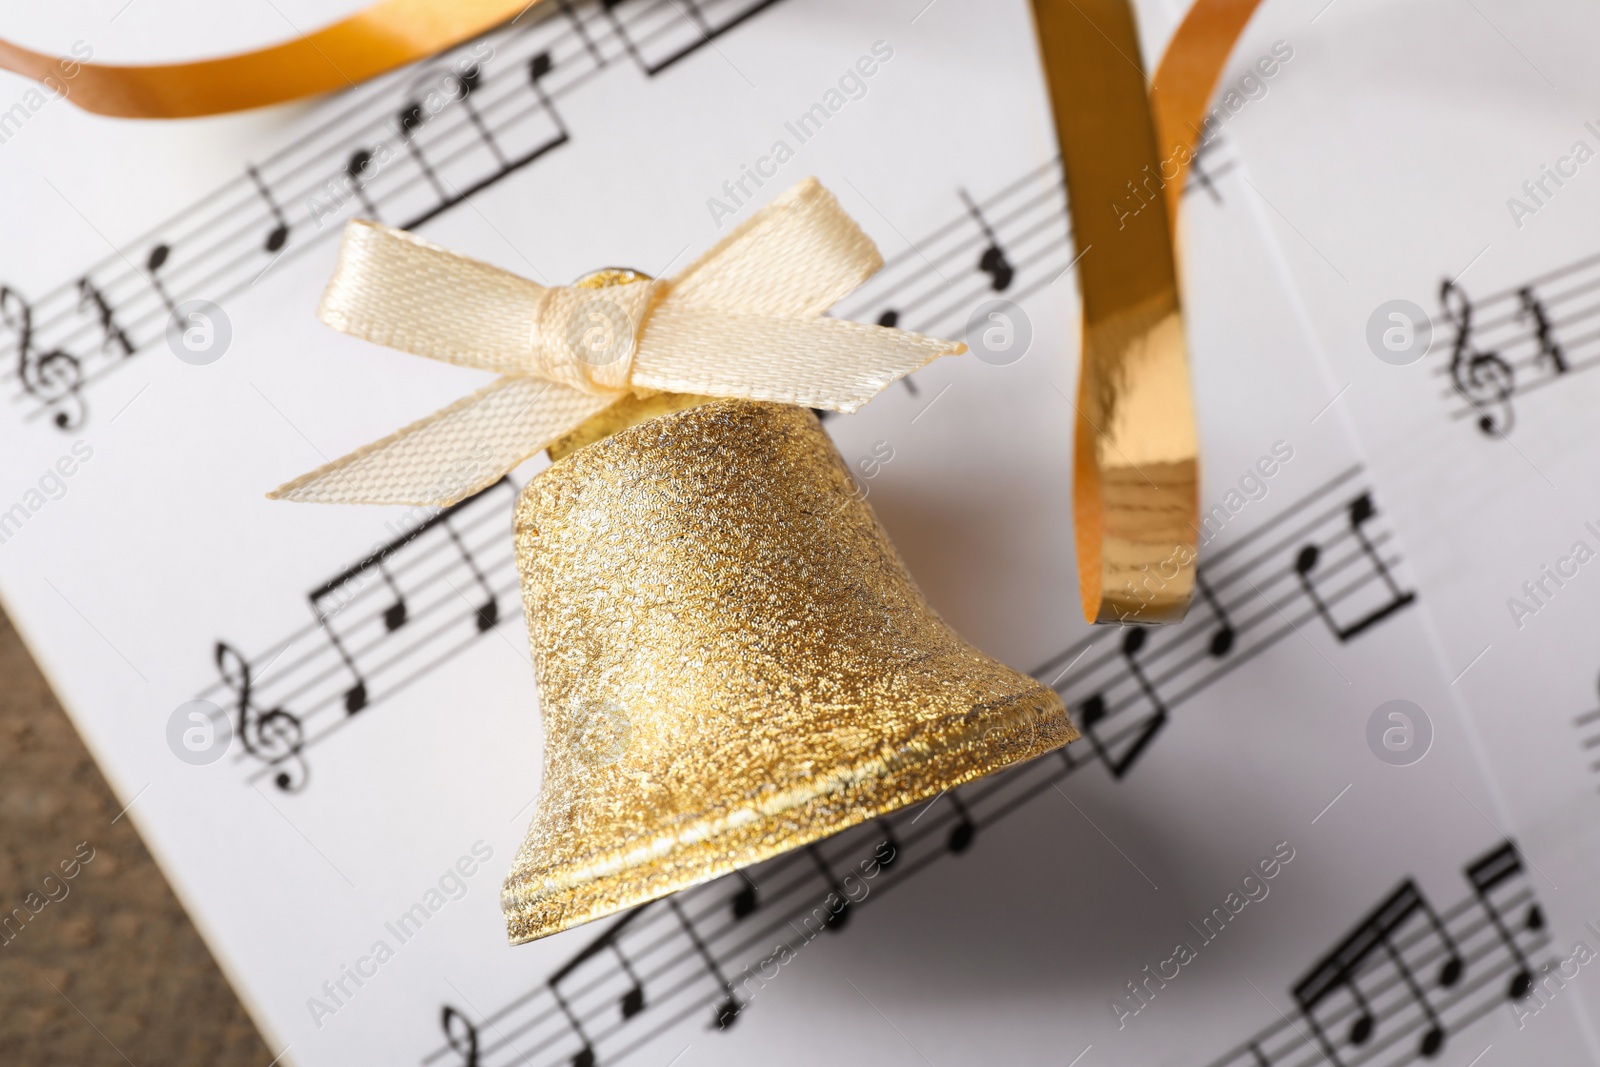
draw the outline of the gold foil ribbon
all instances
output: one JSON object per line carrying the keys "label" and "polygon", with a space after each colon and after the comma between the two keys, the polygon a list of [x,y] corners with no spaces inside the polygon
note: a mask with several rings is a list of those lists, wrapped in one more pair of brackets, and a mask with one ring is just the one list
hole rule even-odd
{"label": "gold foil ribbon", "polygon": [[382,0],[342,20],[278,45],[214,59],[170,64],[140,65],[98,64],[38,53],[0,39],[0,67],[40,81],[86,111],[112,116],[134,118],[184,118],[256,108],[347,88],[470,39],[538,4],[542,0]]}
{"label": "gold foil ribbon", "polygon": [[877,247],[815,179],[806,179],[759,210],[671,282],[624,271],[605,271],[605,286],[547,287],[435,246],[414,235],[362,220],[347,224],[338,266],[318,310],[323,322],[354,336],[412,353],[500,374],[498,380],[433,414],[274,490],[272,497],[312,502],[447,505],[479,492],[538,451],[556,444],[614,405],[667,394],[770,401],[845,412],[855,410],[884,388],[939,356],[962,353],[966,346],[901,330],[822,317],[826,311],[882,267]]}
{"label": "gold foil ribbon", "polygon": [[[1174,232],[1185,181],[1204,131],[1204,118],[1226,61],[1261,0],[1197,0],[1168,43],[1151,84],[1150,95],[1157,145],[1161,155],[1157,172],[1164,183],[1169,221]],[[1170,160],[1177,172],[1168,178],[1165,167]]]}
{"label": "gold foil ribbon", "polygon": [[1036,22],[1065,173],[1082,305],[1082,362],[1075,405],[1074,514],[1080,588],[1085,616],[1092,622],[1166,623],[1182,620],[1193,594],[1198,556],[1198,446],[1177,272],[1175,221],[1182,183],[1202,132],[1199,120],[1233,43],[1256,6],[1255,0],[1200,0],[1179,28],[1151,90],[1147,91],[1134,13],[1128,0],[1033,0]]}

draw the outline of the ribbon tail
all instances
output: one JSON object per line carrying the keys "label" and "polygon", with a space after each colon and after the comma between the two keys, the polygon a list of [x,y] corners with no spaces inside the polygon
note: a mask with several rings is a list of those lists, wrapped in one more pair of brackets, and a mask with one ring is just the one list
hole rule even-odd
{"label": "ribbon tail", "polygon": [[426,357],[503,374],[525,371],[535,328],[548,291],[530,280],[438,247],[415,235],[366,220],[352,220],[344,230],[337,267],[317,310],[323,322],[349,335]]}
{"label": "ribbon tail", "polygon": [[665,306],[656,312],[641,343],[633,374],[633,384],[658,390],[780,402],[843,412],[855,411],[887,386],[941,356],[961,354],[967,347],[960,343],[889,328],[827,318],[801,320]]}
{"label": "ribbon tail", "polygon": [[35,79],[87,112],[131,118],[177,118],[221,113],[265,106],[345,88],[406,64],[413,63],[487,31],[533,6],[525,0],[453,0],[449,5],[422,0],[381,0],[335,23],[280,44],[218,58],[170,64],[129,66],[85,63],[93,51],[77,41],[70,57],[46,56],[0,40],[0,67]]}
{"label": "ribbon tail", "polygon": [[762,208],[673,280],[668,300],[681,306],[804,318],[822,314],[878,271],[883,261],[874,243],[815,178],[807,178]]}
{"label": "ribbon tail", "polygon": [[484,489],[587,418],[610,405],[616,399],[583,393],[558,384],[527,377],[505,377],[417,422],[275,489],[268,497],[306,502],[449,506]]}

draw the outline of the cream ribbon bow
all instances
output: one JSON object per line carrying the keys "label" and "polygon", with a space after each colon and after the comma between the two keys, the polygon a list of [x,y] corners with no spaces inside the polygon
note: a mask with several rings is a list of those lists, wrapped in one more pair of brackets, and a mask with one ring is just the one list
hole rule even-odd
{"label": "cream ribbon bow", "polygon": [[447,505],[470,496],[626,395],[671,392],[781,402],[845,412],[854,411],[882,389],[937,357],[965,352],[965,345],[888,328],[826,318],[821,315],[883,266],[875,246],[818,181],[809,178],[773,200],[672,281],[640,280],[605,288],[545,287],[371,221],[351,221],[345,230],[338,266],[317,313],[325,323],[351,335],[420,355],[501,373],[498,381],[397,432],[277,488],[270,497],[315,502]]}

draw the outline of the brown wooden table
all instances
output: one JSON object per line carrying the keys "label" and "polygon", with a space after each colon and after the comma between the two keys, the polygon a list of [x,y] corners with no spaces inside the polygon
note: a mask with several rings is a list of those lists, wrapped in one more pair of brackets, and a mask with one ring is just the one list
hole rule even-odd
{"label": "brown wooden table", "polygon": [[[21,907],[31,918],[0,929],[0,1063],[81,1067],[147,1065],[267,1066],[278,1050],[269,1052],[157,867],[110,789],[8,620],[0,614],[0,919]],[[86,841],[94,856],[71,881],[60,881],[58,868]],[[60,897],[40,906],[46,890]],[[59,878],[45,886],[43,879],[54,871]]]}

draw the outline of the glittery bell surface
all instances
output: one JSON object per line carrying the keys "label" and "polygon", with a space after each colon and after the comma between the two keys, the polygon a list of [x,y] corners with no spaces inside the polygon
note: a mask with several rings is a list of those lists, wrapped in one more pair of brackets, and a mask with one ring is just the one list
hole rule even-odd
{"label": "glittery bell surface", "polygon": [[552,465],[525,489],[516,512],[516,546],[546,734],[544,783],[531,827],[502,891],[511,943],[532,940],[718,877],[1062,745],[1077,735],[1056,693],[966,645],[928,606],[817,419],[802,408],[743,401],[718,401],[644,422],[581,448]]}

